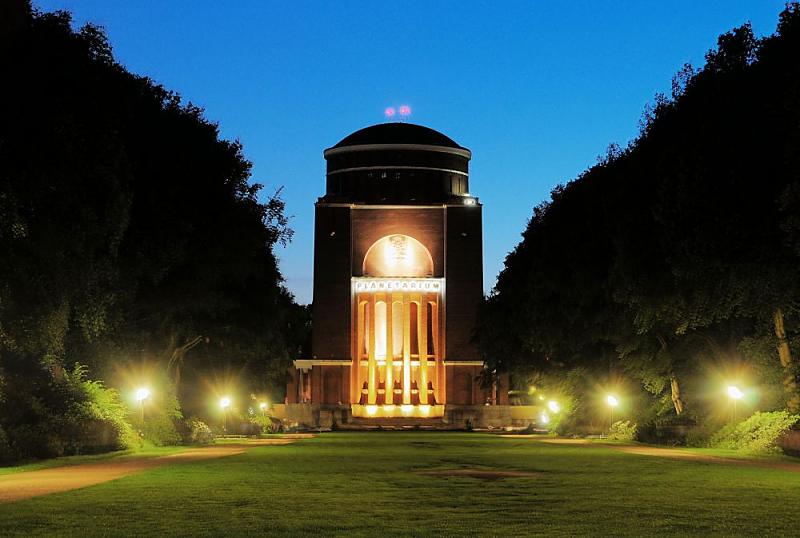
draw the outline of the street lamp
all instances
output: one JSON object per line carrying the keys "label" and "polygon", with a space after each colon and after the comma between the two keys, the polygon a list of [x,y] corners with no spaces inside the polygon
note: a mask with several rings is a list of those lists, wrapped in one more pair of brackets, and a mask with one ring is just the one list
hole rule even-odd
{"label": "street lamp", "polygon": [[136,401],[139,403],[141,412],[141,420],[142,428],[144,425],[144,402],[150,395],[150,390],[145,387],[141,387],[136,390],[135,397]]}
{"label": "street lamp", "polygon": [[224,435],[228,434],[227,433],[227,409],[231,403],[231,399],[228,397],[223,397],[220,401],[220,405],[223,411],[224,420],[223,431]]}
{"label": "street lamp", "polygon": [[612,427],[613,425],[613,418],[614,408],[618,406],[619,402],[617,398],[616,397],[612,395],[608,395],[606,400],[610,408],[611,424]]}
{"label": "street lamp", "polygon": [[554,400],[550,400],[547,405],[551,412],[556,413],[560,412],[560,405],[555,401]]}
{"label": "street lamp", "polygon": [[736,386],[731,385],[727,387],[727,395],[731,398],[732,402],[733,410],[733,422],[736,423],[737,407],[737,401],[743,399],[744,393]]}
{"label": "street lamp", "polygon": [[541,413],[540,418],[540,422],[541,420],[542,424],[548,424],[550,421],[550,417],[546,414],[548,413]]}

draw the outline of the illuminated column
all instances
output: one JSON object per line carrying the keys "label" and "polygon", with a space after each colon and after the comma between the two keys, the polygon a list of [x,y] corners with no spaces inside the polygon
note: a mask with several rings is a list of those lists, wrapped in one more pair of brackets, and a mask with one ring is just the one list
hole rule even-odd
{"label": "illuminated column", "polygon": [[433,336],[434,340],[433,345],[435,368],[435,381],[434,393],[438,404],[445,403],[445,369],[441,355],[440,323],[439,309],[441,304],[437,295],[437,299],[434,304],[433,313]]}
{"label": "illuminated column", "polygon": [[403,404],[407,405],[411,403],[410,387],[411,383],[410,380],[411,376],[410,357],[410,304],[408,294],[403,294],[403,315],[404,319],[403,326],[403,336],[404,340],[403,353]]}
{"label": "illuminated column", "polygon": [[361,369],[362,348],[365,336],[364,331],[365,313],[366,303],[362,303],[363,295],[358,293],[356,303],[357,318],[356,323],[356,340],[354,356],[351,368],[351,403],[359,403],[360,396],[362,388],[362,382],[360,373]]}
{"label": "illuminated column", "polygon": [[427,384],[428,380],[428,374],[427,370],[428,366],[427,351],[428,351],[427,334],[428,323],[427,316],[428,305],[427,294],[422,294],[418,311],[418,338],[419,348],[418,352],[419,362],[419,380],[418,384],[419,390],[420,404],[424,405],[428,404]]}
{"label": "illuminated column", "polygon": [[394,337],[393,314],[393,295],[390,291],[387,295],[386,303],[387,307],[386,324],[387,328],[386,333],[387,334],[386,341],[387,350],[386,354],[385,379],[385,403],[390,405],[393,404],[393,368],[394,348],[393,335]]}
{"label": "illuminated column", "polygon": [[369,332],[368,369],[368,404],[375,404],[376,400],[376,361],[375,354],[376,314],[376,305],[375,294],[371,294],[369,305],[371,315],[369,321],[371,325]]}

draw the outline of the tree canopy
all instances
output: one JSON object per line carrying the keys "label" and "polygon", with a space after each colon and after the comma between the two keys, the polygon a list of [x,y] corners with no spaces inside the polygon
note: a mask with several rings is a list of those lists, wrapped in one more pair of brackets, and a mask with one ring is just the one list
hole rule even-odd
{"label": "tree canopy", "polygon": [[661,406],[659,414],[699,413],[703,409],[702,377],[710,365],[740,364],[766,384],[777,381],[777,398],[764,397],[765,406],[798,408],[796,352],[800,327],[798,243],[800,106],[800,6],[791,2],[783,12],[775,35],[756,39],[749,24],[722,35],[700,70],[685,66],[673,79],[671,96],[659,95],[645,111],[639,136],[623,149],[612,145],[605,157],[575,180],[554,190],[549,201],[536,207],[518,246],[508,255],[496,286],[482,307],[476,338],[492,370],[518,372],[563,372],[584,367],[596,373],[616,372],[639,380]]}
{"label": "tree canopy", "polygon": [[[42,388],[74,362],[88,364],[90,373],[117,382],[125,367],[145,363],[169,372],[190,411],[202,411],[199,379],[234,375],[243,393],[279,390],[289,361],[297,352],[309,324],[305,308],[298,306],[283,284],[273,247],[292,238],[279,192],[263,197],[261,185],[251,182],[251,166],[239,142],[221,139],[217,125],[204,118],[202,110],[146,77],[132,74],[115,61],[103,30],[90,24],[73,31],[69,13],[38,13],[22,2],[22,15],[9,19],[9,28],[0,35],[0,59],[4,77],[0,99],[0,293],[0,364],[6,383],[0,387],[0,396],[23,408],[34,405],[38,389],[23,381],[38,377]],[[191,390],[179,378],[188,376],[194,379]]]}

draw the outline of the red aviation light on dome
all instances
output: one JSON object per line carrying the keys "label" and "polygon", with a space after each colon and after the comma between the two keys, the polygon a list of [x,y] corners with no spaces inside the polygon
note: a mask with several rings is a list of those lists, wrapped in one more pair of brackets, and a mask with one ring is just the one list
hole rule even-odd
{"label": "red aviation light on dome", "polygon": [[405,118],[406,117],[410,116],[412,111],[410,106],[406,105],[401,105],[398,110],[400,116]]}
{"label": "red aviation light on dome", "polygon": [[384,114],[387,119],[391,119],[396,115],[396,111],[394,107],[388,107],[384,110]]}

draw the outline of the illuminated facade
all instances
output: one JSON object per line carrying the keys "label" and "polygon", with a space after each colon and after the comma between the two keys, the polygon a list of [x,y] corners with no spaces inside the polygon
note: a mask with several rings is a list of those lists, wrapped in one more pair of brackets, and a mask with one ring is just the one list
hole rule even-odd
{"label": "illuminated facade", "polygon": [[437,131],[408,123],[385,123],[359,130],[323,152],[327,163],[327,193],[317,200],[315,218],[313,325],[312,357],[295,362],[287,392],[287,403],[308,405],[310,409],[327,413],[339,424],[380,419],[400,421],[410,418],[444,422],[455,412],[465,413],[470,407],[507,404],[506,380],[487,388],[478,382],[484,366],[470,340],[482,292],[482,205],[469,192],[468,164],[472,153]]}

